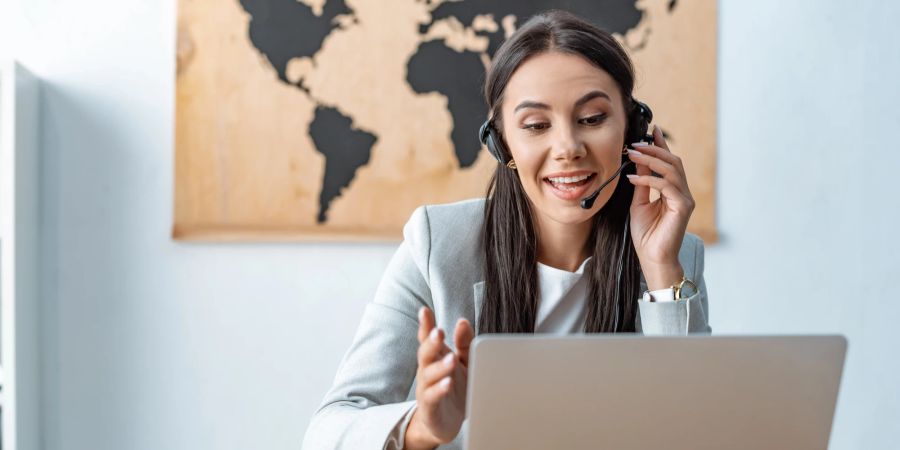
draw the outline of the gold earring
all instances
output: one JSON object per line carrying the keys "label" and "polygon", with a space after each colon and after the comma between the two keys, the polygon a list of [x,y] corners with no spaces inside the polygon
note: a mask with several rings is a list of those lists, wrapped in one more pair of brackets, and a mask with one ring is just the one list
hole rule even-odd
{"label": "gold earring", "polygon": [[506,165],[507,167],[511,169],[516,170],[517,168],[515,161],[511,159]]}

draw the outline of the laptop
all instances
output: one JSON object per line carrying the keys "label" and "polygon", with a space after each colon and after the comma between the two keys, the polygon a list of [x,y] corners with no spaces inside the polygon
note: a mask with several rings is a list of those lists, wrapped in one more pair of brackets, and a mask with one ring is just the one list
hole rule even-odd
{"label": "laptop", "polygon": [[474,340],[468,384],[466,449],[600,449],[633,450],[687,449],[696,450],[747,449],[827,449],[847,345],[844,336],[708,336],[654,337],[615,335],[544,336],[538,335],[483,335]]}

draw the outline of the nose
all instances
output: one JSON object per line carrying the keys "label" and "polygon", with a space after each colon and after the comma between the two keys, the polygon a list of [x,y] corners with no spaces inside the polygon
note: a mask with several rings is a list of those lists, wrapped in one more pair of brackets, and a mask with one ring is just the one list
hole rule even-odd
{"label": "nose", "polygon": [[587,151],[576,131],[573,126],[564,125],[555,127],[555,131],[552,150],[551,154],[554,159],[559,161],[574,160],[580,159],[586,155]]}

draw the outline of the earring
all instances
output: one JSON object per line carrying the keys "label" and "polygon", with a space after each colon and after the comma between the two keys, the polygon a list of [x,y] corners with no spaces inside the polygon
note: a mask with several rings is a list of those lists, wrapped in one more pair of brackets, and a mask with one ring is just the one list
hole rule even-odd
{"label": "earring", "polygon": [[507,167],[511,169],[516,170],[517,168],[515,161],[511,159],[506,165]]}

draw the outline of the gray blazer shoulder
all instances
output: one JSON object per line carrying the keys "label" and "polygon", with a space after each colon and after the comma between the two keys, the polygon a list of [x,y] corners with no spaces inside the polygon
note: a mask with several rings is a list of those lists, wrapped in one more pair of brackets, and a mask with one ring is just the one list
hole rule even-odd
{"label": "gray blazer shoulder", "polygon": [[[409,250],[427,261],[425,273],[431,281],[436,281],[443,287],[460,287],[455,285],[459,283],[468,282],[467,289],[471,289],[472,284],[482,280],[483,272],[482,248],[484,211],[485,199],[473,199],[447,204],[422,206],[416,209],[404,229],[404,240],[410,242]],[[449,282],[455,286],[444,286]]]}
{"label": "gray blazer shoulder", "polygon": [[[484,198],[442,205],[422,206],[415,210],[403,231],[404,238],[391,260],[371,302],[366,306],[353,342],[341,362],[331,388],[311,421],[304,439],[304,449],[374,449],[394,448],[394,441],[403,439],[403,424],[415,404],[413,386],[417,365],[417,310],[426,305],[434,311],[437,325],[446,330],[451,330],[459,318],[467,318],[477,329],[483,286],[482,233]],[[704,244],[698,237],[687,233],[678,256],[687,277],[696,281],[700,291],[685,301],[671,302],[640,302],[636,329],[645,334],[685,334],[689,332],[710,332],[706,316],[707,296],[703,273]],[[452,443],[439,447],[443,449],[460,449],[464,431]],[[452,348],[452,340],[448,335],[446,344]]]}

